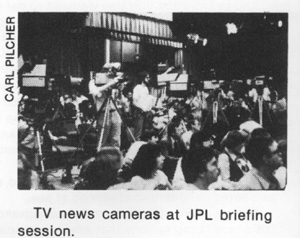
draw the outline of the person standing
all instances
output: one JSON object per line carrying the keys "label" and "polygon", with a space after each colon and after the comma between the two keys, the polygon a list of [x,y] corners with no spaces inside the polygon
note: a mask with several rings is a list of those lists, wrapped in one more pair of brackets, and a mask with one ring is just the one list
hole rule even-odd
{"label": "person standing", "polygon": [[[104,68],[107,68],[105,73],[107,77],[111,79],[110,81],[105,84],[100,85],[96,85],[95,79],[91,79],[89,83],[89,92],[92,96],[96,105],[97,115],[97,140],[98,148],[105,146],[112,146],[120,148],[121,136],[121,119],[112,101],[110,99],[108,105],[103,105],[107,100],[110,96],[110,89],[120,81],[120,77],[115,77],[116,75],[115,70],[118,70],[112,65],[105,65]],[[103,133],[102,142],[100,146],[99,146],[101,134],[102,130],[104,130]],[[105,119],[105,112],[107,108],[107,115]]]}
{"label": "person standing", "polygon": [[139,76],[140,76],[141,84],[136,85],[134,89],[133,90],[133,102],[134,110],[133,114],[134,120],[134,136],[136,140],[140,140],[144,130],[145,125],[145,121],[148,113],[151,111],[152,103],[152,98],[150,94],[149,93],[149,89],[148,89],[150,81],[150,77],[149,73],[145,72],[141,72]]}

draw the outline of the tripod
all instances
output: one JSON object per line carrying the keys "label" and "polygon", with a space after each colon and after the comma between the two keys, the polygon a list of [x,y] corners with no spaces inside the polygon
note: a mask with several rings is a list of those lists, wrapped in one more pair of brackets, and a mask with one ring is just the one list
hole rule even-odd
{"label": "tripod", "polygon": [[108,116],[110,112],[110,108],[111,102],[116,110],[116,111],[120,117],[122,122],[130,136],[133,142],[135,142],[135,138],[132,133],[125,121],[122,118],[121,112],[120,111],[115,100],[112,96],[111,94],[111,90],[109,90],[108,93],[108,95],[106,99],[99,110],[100,114],[105,106],[104,115],[104,117],[103,122],[101,126],[101,131],[99,141],[97,147],[97,152],[99,152],[103,144],[104,135],[105,131],[105,124],[108,122],[109,118]]}
{"label": "tripod", "polygon": [[[220,106],[219,103],[221,99],[220,94],[220,92],[218,92],[216,96],[215,96],[213,100],[212,107],[210,108],[208,113],[203,123],[201,130],[202,130],[206,127],[211,124],[213,125],[217,123],[218,123],[220,117],[223,118],[224,122],[229,126],[230,125],[226,116],[223,110]],[[212,120],[212,121],[210,120],[211,118]]]}
{"label": "tripod", "polygon": [[45,157],[42,150],[42,131],[43,129],[45,124],[37,125],[38,124],[34,123],[33,124],[28,126],[28,127],[23,134],[19,137],[18,144],[22,146],[22,143],[28,135],[30,135],[32,128],[34,132],[33,136],[34,142],[34,165],[30,166],[35,170],[38,169],[39,165],[40,167],[40,171],[37,171],[39,175],[40,180],[40,184],[41,184],[43,189],[52,190],[54,189],[54,186],[49,184],[47,176],[49,175],[49,171],[47,171],[46,172],[44,163]]}
{"label": "tripod", "polygon": [[[270,114],[268,106],[266,101],[264,100],[262,95],[259,95],[256,103],[251,112],[250,118],[256,119],[257,122],[263,127],[270,126],[268,127],[273,127],[273,121]],[[258,115],[255,114],[258,113]]]}
{"label": "tripod", "polygon": [[[121,119],[121,122],[128,132],[133,142],[135,142],[136,141],[131,131],[126,123],[122,118],[121,113],[114,99],[111,94],[111,89],[108,89],[106,93],[107,97],[106,98],[99,109],[98,109],[93,118],[90,124],[86,130],[85,130],[80,139],[76,149],[71,156],[71,158],[72,158],[83,144],[83,142],[88,133],[97,119],[100,115],[100,114],[104,112],[104,119],[102,124],[100,128],[98,128],[102,131],[100,132],[100,136],[96,149],[97,153],[100,150],[103,144],[103,141],[105,129],[105,123],[107,123],[109,119],[108,114],[109,116],[110,110],[110,106],[112,102],[117,112]],[[77,163],[78,167],[80,166],[80,162],[78,160]]]}

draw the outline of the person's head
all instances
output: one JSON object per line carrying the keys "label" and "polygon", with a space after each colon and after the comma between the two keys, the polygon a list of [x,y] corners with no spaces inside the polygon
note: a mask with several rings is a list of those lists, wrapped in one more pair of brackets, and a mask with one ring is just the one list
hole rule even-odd
{"label": "person's head", "polygon": [[182,166],[183,172],[187,183],[193,183],[198,179],[202,180],[202,181],[208,185],[216,181],[220,173],[218,168],[217,161],[218,156],[217,154],[213,149],[209,148],[195,148],[191,150],[190,150],[187,156],[183,159]]}
{"label": "person's head", "polygon": [[160,148],[158,145],[154,144],[146,144],[141,146],[132,164],[132,172],[135,177],[137,175],[145,179],[153,178],[152,177],[154,173],[154,172],[158,170],[158,169],[162,169],[165,157],[161,154]]}
{"label": "person's head", "polygon": [[148,72],[144,71],[140,73],[139,74],[139,78],[141,83],[143,83],[148,86],[150,83],[150,78],[151,80],[150,75]]}
{"label": "person's head", "polygon": [[190,141],[190,149],[206,147],[209,148],[213,146],[214,144],[213,136],[209,133],[202,131],[198,131],[193,134]]}
{"label": "person's head", "polygon": [[174,117],[168,127],[168,135],[172,137],[177,137],[177,138],[181,137],[181,136],[184,132],[183,124],[182,123],[182,119],[179,117]]}
{"label": "person's head", "polygon": [[121,168],[122,164],[122,157],[120,152],[117,148],[113,147],[102,147],[98,153],[97,154],[95,159],[92,164],[87,178],[91,184],[92,189],[100,189],[104,190],[118,182],[117,178],[119,169]]}
{"label": "person's head", "polygon": [[142,134],[141,139],[143,141],[154,144],[157,144],[159,139],[158,134],[158,133],[153,130],[144,130],[146,131]]}
{"label": "person's head", "polygon": [[225,147],[234,153],[242,153],[242,152],[244,148],[245,142],[247,138],[247,136],[236,130],[231,130],[233,131],[229,131],[225,136],[221,144],[222,147]]}
{"label": "person's head", "polygon": [[286,140],[282,140],[278,142],[278,148],[282,155],[281,157],[282,157],[284,167],[285,166],[287,166],[287,142]]}
{"label": "person's head", "polygon": [[253,130],[253,132],[251,133],[249,141],[246,146],[246,156],[254,167],[257,168],[263,167],[267,167],[272,170],[276,170],[278,168],[283,165],[283,160],[282,162],[281,154],[278,149],[278,145],[277,143],[266,130],[262,128],[258,128],[258,129]]}

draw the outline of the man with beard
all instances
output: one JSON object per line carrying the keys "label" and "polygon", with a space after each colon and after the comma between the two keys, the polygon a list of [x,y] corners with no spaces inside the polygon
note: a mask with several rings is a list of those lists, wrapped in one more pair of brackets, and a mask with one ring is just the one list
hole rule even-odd
{"label": "man with beard", "polygon": [[241,178],[236,187],[236,189],[243,190],[276,190],[280,188],[278,182],[274,176],[274,171],[283,165],[283,161],[281,157],[281,153],[278,149],[278,145],[277,143],[266,130],[262,128],[259,128],[254,130],[251,134],[249,141],[246,147],[246,155],[247,159],[251,162],[253,168],[246,174]]}
{"label": "man with beard", "polygon": [[148,88],[150,81],[150,77],[149,73],[145,72],[141,72],[139,76],[141,81],[141,84],[136,85],[133,91],[133,102],[134,110],[133,114],[134,120],[134,136],[136,140],[140,140],[142,135],[145,128],[145,123],[147,116],[151,110],[152,104],[152,97],[149,93],[149,89]]}

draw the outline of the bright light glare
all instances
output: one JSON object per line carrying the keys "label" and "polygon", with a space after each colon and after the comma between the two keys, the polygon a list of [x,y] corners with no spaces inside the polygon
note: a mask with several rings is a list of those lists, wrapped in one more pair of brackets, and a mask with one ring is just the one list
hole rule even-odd
{"label": "bright light glare", "polygon": [[227,23],[226,25],[227,29],[227,33],[228,35],[233,34],[237,34],[238,30],[237,26],[233,23]]}
{"label": "bright light glare", "polygon": [[278,27],[282,27],[283,25],[283,23],[280,19],[278,22]]}

